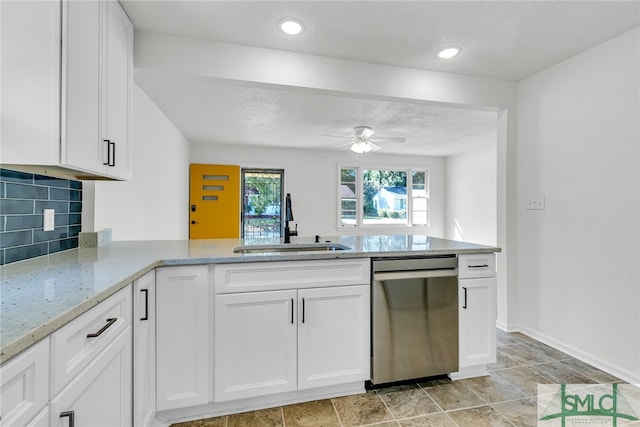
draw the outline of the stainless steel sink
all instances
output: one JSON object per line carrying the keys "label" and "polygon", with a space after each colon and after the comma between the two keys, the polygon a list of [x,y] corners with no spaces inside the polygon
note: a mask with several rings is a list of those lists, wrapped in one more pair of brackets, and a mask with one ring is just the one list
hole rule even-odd
{"label": "stainless steel sink", "polygon": [[316,251],[321,252],[347,250],[352,248],[338,243],[310,243],[308,244],[283,244],[261,245],[245,245],[234,248],[234,253],[259,253],[282,252],[303,252]]}

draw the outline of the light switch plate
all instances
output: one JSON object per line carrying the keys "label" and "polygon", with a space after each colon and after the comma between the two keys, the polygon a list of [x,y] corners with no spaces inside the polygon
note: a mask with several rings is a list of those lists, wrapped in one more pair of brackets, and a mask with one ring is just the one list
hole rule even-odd
{"label": "light switch plate", "polygon": [[55,226],[55,219],[54,221],[55,215],[55,210],[53,209],[44,209],[43,222],[43,231],[53,231]]}
{"label": "light switch plate", "polygon": [[544,195],[540,194],[532,194],[528,196],[527,201],[526,209],[529,210],[544,210],[545,208],[545,199]]}

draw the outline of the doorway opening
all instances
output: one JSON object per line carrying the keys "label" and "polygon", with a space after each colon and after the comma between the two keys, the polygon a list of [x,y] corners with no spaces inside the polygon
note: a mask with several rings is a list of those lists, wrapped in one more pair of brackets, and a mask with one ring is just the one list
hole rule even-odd
{"label": "doorway opening", "polygon": [[280,238],[282,228],[282,207],[284,203],[284,191],[283,186],[284,170],[276,169],[242,169],[242,234],[242,238]]}

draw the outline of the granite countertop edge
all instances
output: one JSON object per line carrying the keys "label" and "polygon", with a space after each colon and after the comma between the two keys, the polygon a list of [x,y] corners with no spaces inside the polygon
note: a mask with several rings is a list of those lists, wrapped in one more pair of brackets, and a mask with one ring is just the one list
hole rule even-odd
{"label": "granite countertop edge", "polygon": [[[164,245],[158,241],[140,242],[114,242],[106,248],[81,248],[24,261],[2,267],[2,303],[4,312],[6,303],[12,305],[11,310],[20,310],[18,296],[11,302],[11,292],[4,292],[13,287],[29,286],[29,282],[35,280],[42,282],[45,277],[48,286],[54,286],[67,275],[84,276],[76,271],[81,268],[95,269],[97,265],[105,264],[112,269],[101,288],[94,290],[63,307],[54,308],[51,316],[32,322],[32,327],[21,325],[12,330],[14,338],[2,343],[0,351],[0,364],[5,362],[51,334],[155,268],[164,266],[199,265],[229,263],[262,262],[358,258],[395,257],[500,252],[501,248],[436,239],[440,242],[453,242],[455,247],[435,249],[365,250],[361,247],[343,251],[246,254],[235,254],[232,250],[242,239],[223,239],[222,249],[208,255],[206,244],[198,242],[197,251],[193,249],[193,241],[164,241]],[[86,284],[75,276],[70,285],[72,291]],[[145,247],[160,249],[136,257],[135,252],[144,252]],[[125,264],[119,272],[113,273],[119,262]],[[3,313],[3,325],[11,314]],[[100,278],[99,272],[91,271],[95,278]],[[211,240],[211,245],[215,246],[219,242]],[[68,272],[69,266],[76,268]]]}

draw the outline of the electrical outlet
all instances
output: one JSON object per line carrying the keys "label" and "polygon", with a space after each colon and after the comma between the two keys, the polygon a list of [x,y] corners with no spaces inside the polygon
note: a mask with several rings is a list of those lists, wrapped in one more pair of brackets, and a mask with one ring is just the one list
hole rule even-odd
{"label": "electrical outlet", "polygon": [[44,209],[43,222],[43,231],[53,231],[55,226],[55,219],[54,221],[55,215],[55,210],[53,209]]}
{"label": "electrical outlet", "polygon": [[545,200],[544,195],[540,194],[533,194],[528,196],[526,208],[528,210],[544,210],[545,208]]}

